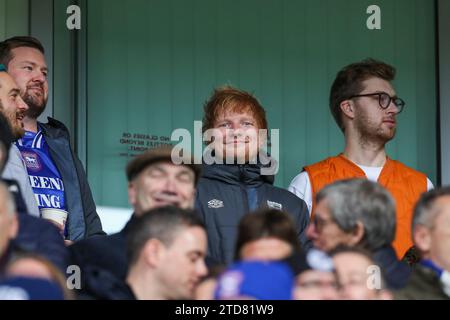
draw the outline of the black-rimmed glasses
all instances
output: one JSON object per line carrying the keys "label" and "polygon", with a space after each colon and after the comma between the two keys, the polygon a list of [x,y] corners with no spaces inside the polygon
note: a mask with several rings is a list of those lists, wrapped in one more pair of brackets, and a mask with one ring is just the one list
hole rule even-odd
{"label": "black-rimmed glasses", "polygon": [[349,99],[360,97],[378,96],[378,98],[379,104],[382,109],[387,109],[389,106],[392,101],[397,108],[399,114],[403,109],[405,105],[405,101],[400,98],[396,97],[392,97],[388,94],[384,92],[376,92],[378,93],[373,93],[354,95],[348,98]]}

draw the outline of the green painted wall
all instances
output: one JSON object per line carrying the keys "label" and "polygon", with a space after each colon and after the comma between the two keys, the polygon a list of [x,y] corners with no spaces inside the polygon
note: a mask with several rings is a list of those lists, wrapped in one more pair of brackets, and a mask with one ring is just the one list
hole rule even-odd
{"label": "green painted wall", "polygon": [[124,169],[128,157],[118,155],[130,153],[130,145],[120,144],[123,133],[138,133],[168,137],[174,128],[193,129],[193,121],[202,119],[202,106],[214,87],[227,83],[255,93],[267,110],[270,128],[280,128],[281,152],[280,170],[276,179],[276,185],[286,187],[301,167],[338,153],[343,147],[343,138],[328,110],[329,89],[337,71],[346,64],[369,57],[381,59],[397,67],[398,75],[395,84],[398,95],[407,102],[406,108],[399,118],[399,128],[396,139],[387,146],[390,156],[424,172],[436,183],[436,127],[434,3],[428,0],[377,0],[382,12],[382,29],[373,31],[366,28],[366,9],[374,1],[358,0],[131,0],[125,3],[120,0],[90,0],[87,5],[87,33],[88,41],[87,80],[88,175],[97,205],[127,206],[126,183]]}
{"label": "green painted wall", "polygon": [[28,20],[28,0],[0,0],[0,41],[13,36],[18,35],[28,34],[29,27]]}
{"label": "green painted wall", "polygon": [[[75,31],[67,30],[66,21],[68,16],[66,12],[67,7],[74,2],[71,0],[58,0],[53,3],[53,58],[53,95],[53,117],[64,123],[68,128],[71,134],[72,146],[75,138],[75,109],[74,102],[75,94],[73,89],[75,78],[74,73],[75,55],[74,44],[73,40],[75,36]],[[83,124],[79,124],[81,127]]]}

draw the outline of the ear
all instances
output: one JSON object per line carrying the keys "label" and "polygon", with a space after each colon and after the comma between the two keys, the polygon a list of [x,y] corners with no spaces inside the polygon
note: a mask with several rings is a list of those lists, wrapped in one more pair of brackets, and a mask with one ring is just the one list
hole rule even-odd
{"label": "ear", "polygon": [[16,212],[13,217],[10,218],[9,234],[9,238],[12,239],[16,238],[16,237],[18,233],[19,228],[19,224],[17,214]]}
{"label": "ear", "polygon": [[365,234],[365,230],[364,226],[361,221],[357,221],[355,228],[352,232],[351,234],[350,243],[352,246],[356,245],[361,242]]}
{"label": "ear", "polygon": [[430,231],[426,226],[420,225],[416,225],[413,231],[413,239],[415,244],[421,253],[424,254],[428,253],[431,247],[431,235]]}
{"label": "ear", "polygon": [[136,187],[134,181],[132,181],[128,183],[128,200],[132,207],[135,207],[137,200],[137,192]]}
{"label": "ear", "polygon": [[144,260],[147,265],[152,268],[156,268],[160,263],[161,259],[163,256],[165,249],[164,245],[158,240],[156,239],[149,239],[145,244],[141,251],[140,255]]}
{"label": "ear", "polygon": [[347,117],[351,119],[352,119],[355,117],[354,112],[354,105],[352,101],[350,100],[345,100],[340,103],[340,108],[343,114]]}

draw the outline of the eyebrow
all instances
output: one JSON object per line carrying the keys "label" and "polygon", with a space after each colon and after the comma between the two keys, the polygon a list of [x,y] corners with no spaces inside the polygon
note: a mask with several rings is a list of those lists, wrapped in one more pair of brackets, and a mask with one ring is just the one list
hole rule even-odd
{"label": "eyebrow", "polygon": [[[38,66],[37,65],[36,63],[31,61],[26,60],[22,62],[22,63],[26,64],[30,64],[34,66]],[[44,66],[46,67],[44,67],[40,68],[46,71],[48,71],[48,67]]]}
{"label": "eyebrow", "polygon": [[205,255],[202,251],[196,250],[194,251],[192,251],[187,254],[190,256],[199,257],[201,258],[205,256]]}
{"label": "eyebrow", "polygon": [[15,93],[20,94],[20,90],[18,88],[14,88],[10,90],[8,94],[10,94]]}
{"label": "eyebrow", "polygon": [[177,175],[180,176],[178,175],[182,175],[186,174],[189,175],[193,175],[193,173],[191,169],[187,168],[183,168],[183,169],[179,171]]}

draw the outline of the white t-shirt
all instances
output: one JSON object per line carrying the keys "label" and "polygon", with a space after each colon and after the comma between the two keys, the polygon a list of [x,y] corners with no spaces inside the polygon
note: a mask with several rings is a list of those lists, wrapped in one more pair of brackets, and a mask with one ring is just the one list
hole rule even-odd
{"label": "white t-shirt", "polygon": [[[307,205],[309,213],[311,216],[312,204],[312,189],[310,180],[308,175],[306,171],[303,171],[294,178],[289,186],[288,190],[296,195],[300,198],[304,200]],[[383,168],[384,167],[371,167],[355,164],[362,169],[369,180],[376,182],[378,181],[378,178]],[[431,181],[427,177],[427,190],[433,189],[434,187]]]}

